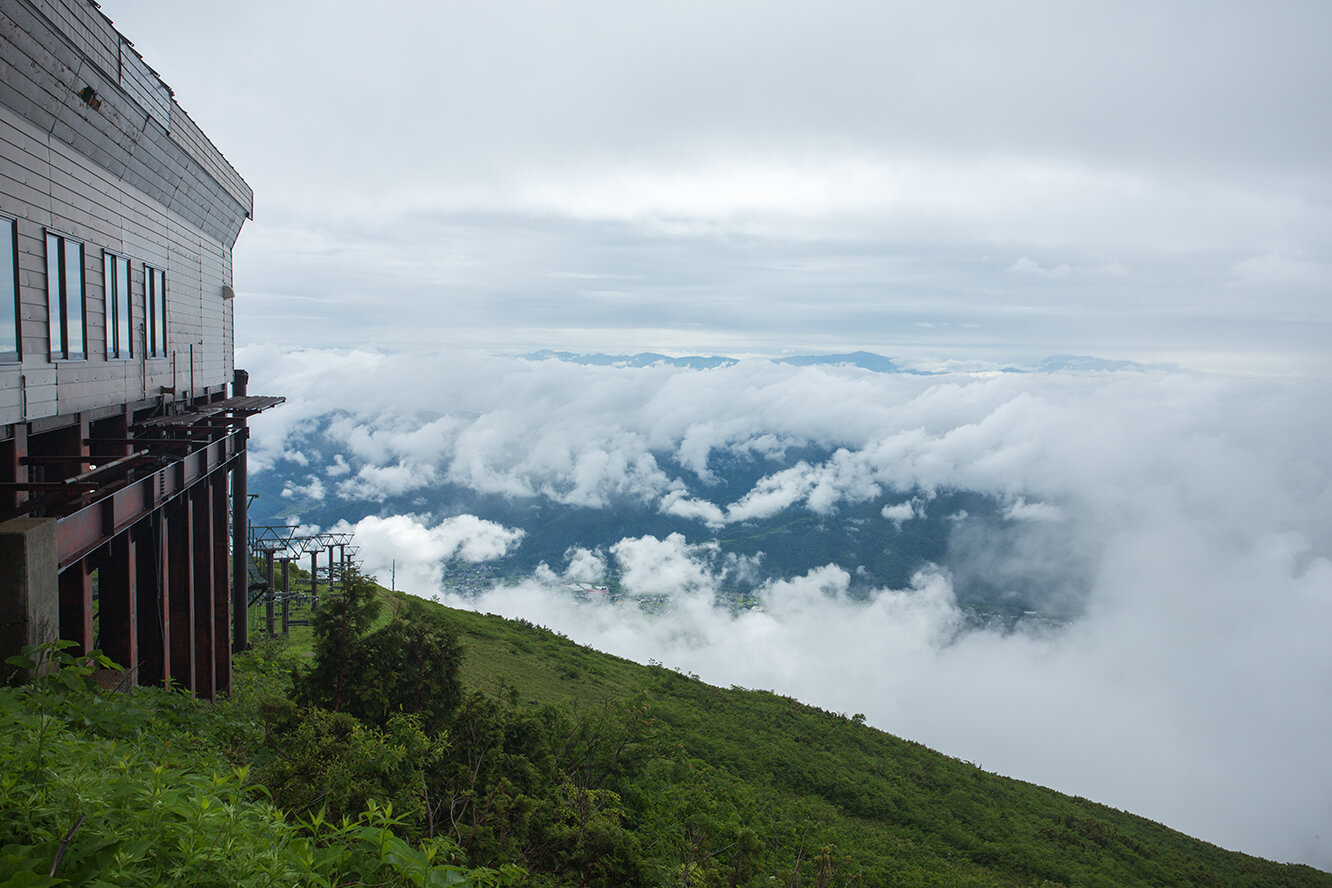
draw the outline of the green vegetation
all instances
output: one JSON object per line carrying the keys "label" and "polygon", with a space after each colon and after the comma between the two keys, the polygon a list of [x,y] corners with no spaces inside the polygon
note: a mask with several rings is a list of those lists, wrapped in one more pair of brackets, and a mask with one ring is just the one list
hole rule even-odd
{"label": "green vegetation", "polygon": [[993,774],[836,715],[770,693],[710,687],[692,676],[603,655],[532,624],[444,608],[361,582],[319,605],[307,649],[265,641],[236,662],[236,688],[229,702],[203,705],[178,692],[142,689],[131,695],[100,692],[91,679],[98,663],[46,649],[59,667],[23,687],[0,689],[0,888],[23,885],[252,885],[807,886],[1076,886],[1173,885],[1332,886],[1332,874],[1225,851],[1126,813]]}
{"label": "green vegetation", "polygon": [[[46,675],[23,686],[0,688],[0,888],[27,886],[280,886],[301,885],[506,886],[520,884],[525,875],[516,867],[481,869],[462,866],[462,851],[445,840],[408,843],[400,837],[402,817],[387,804],[369,803],[347,818],[331,819],[318,812],[300,818],[276,808],[249,764],[235,764],[263,747],[262,723],[244,700],[213,707],[174,691],[140,689],[132,695],[101,692],[93,679],[96,669],[114,666],[100,656],[74,659],[57,645],[27,650],[27,658],[10,658],[9,665]],[[271,661],[255,656],[241,669],[257,679],[245,695],[252,702],[276,683]]]}

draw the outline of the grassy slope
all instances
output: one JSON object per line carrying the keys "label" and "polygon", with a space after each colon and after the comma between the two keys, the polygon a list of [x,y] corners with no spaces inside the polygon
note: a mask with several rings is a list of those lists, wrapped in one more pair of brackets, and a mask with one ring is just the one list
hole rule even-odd
{"label": "grassy slope", "polygon": [[644,666],[583,647],[538,626],[437,606],[459,627],[468,649],[463,676],[470,689],[492,693],[507,684],[526,702],[583,707],[646,692],[664,735],[688,757],[709,763],[734,783],[745,783],[765,807],[800,811],[836,839],[839,852],[852,854],[866,884],[1056,884],[1094,886],[1145,885],[1332,885],[1332,875],[1303,866],[1281,865],[1221,849],[1125,812],[996,775],[877,730],[767,692],[716,688],[660,667]]}

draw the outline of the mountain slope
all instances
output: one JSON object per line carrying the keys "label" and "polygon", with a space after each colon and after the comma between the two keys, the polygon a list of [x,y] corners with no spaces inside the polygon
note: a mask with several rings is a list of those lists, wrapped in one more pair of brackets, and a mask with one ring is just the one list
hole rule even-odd
{"label": "mountain slope", "polygon": [[859,718],[826,712],[768,692],[717,688],[659,666],[642,666],[583,647],[538,626],[432,605],[430,609],[457,626],[468,648],[463,680],[473,689],[492,694],[503,687],[527,707],[551,704],[586,714],[611,701],[634,701],[653,726],[656,762],[619,788],[631,805],[660,804],[654,796],[679,792],[682,817],[702,817],[717,806],[746,822],[761,841],[775,846],[798,842],[827,858],[827,884],[1079,885],[1084,886],[1169,885],[1332,886],[1332,875],[1304,866],[1278,864],[1219,848],[1128,813],[1000,776],[859,723]]}

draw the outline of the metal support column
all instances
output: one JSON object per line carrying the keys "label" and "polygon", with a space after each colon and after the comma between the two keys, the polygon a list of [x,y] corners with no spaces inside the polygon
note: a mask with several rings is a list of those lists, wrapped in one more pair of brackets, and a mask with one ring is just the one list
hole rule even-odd
{"label": "metal support column", "polygon": [[138,615],[137,543],[133,533],[125,532],[114,538],[108,545],[108,557],[104,559],[98,571],[99,583],[99,614],[103,651],[114,661],[126,669],[131,681],[137,681],[139,620]]}
{"label": "metal support column", "polygon": [[265,575],[267,583],[267,590],[265,596],[266,633],[270,638],[275,636],[275,552],[270,549],[265,552]]}
{"label": "metal support column", "polygon": [[290,634],[290,574],[291,558],[283,558],[282,563],[282,596],[281,617],[282,635],[288,638]]}
{"label": "metal support column", "polygon": [[227,497],[227,472],[215,470],[208,483],[211,520],[210,534],[213,605],[212,621],[213,628],[214,694],[229,694],[232,682],[232,664],[230,622],[233,610],[233,595],[246,602],[246,593],[244,588],[234,593],[231,587],[231,565],[229,561],[229,541],[227,531],[229,512]]}
{"label": "metal support column", "polygon": [[318,549],[316,548],[310,552],[311,559],[310,580],[311,610],[316,610],[318,605],[318,587],[317,583]]}
{"label": "metal support column", "polygon": [[195,530],[187,496],[179,496],[166,507],[166,546],[167,562],[165,574],[168,621],[169,678],[182,687],[193,690],[195,677],[194,648],[192,637],[194,625],[194,578],[191,562]]}
{"label": "metal support column", "polygon": [[[236,457],[231,468],[232,494],[232,540],[233,638],[232,647],[235,652],[245,651],[249,646],[248,628],[247,513],[247,484],[246,425],[242,422],[238,438]],[[235,369],[233,381],[233,397],[241,397],[247,394],[248,374],[245,370]]]}
{"label": "metal support column", "polygon": [[188,496],[192,527],[191,567],[193,602],[193,653],[195,670],[193,689],[200,697],[212,699],[216,692],[216,666],[214,656],[214,607],[213,536],[211,498],[211,484],[200,483],[191,488]]}
{"label": "metal support column", "polygon": [[59,574],[60,635],[62,639],[77,642],[77,653],[86,654],[94,648],[93,602],[91,577],[88,563],[85,559],[81,559]]}
{"label": "metal support column", "polygon": [[160,524],[159,519],[149,516],[133,526],[130,532],[135,541],[137,594],[138,656],[136,682],[142,685],[160,685],[164,679],[166,650],[164,621]]}

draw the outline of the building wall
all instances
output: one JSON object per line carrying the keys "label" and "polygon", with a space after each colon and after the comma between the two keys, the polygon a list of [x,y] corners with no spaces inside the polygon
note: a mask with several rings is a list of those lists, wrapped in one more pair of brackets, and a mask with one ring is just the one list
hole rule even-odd
{"label": "building wall", "polygon": [[[176,103],[170,92],[99,10],[87,0],[6,0],[0,7],[0,216],[18,221],[20,361],[0,363],[0,426],[114,404],[140,402],[163,395],[182,397],[226,385],[232,378],[233,314],[222,288],[231,286],[231,249],[252,207],[252,191]],[[50,230],[82,243],[87,358],[52,360],[49,345],[45,233]],[[103,250],[129,259],[132,358],[107,358]],[[145,265],[167,272],[167,354],[148,357]],[[91,104],[80,95],[89,86],[97,95]]]}

